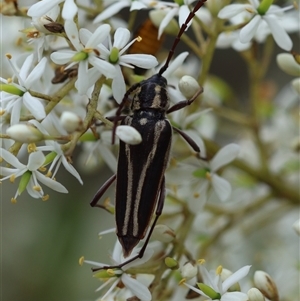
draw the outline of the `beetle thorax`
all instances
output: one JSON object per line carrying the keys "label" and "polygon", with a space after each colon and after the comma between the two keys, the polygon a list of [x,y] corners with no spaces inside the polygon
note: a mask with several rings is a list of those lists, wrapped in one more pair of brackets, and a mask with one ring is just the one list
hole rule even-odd
{"label": "beetle thorax", "polygon": [[170,102],[168,94],[166,87],[167,87],[167,82],[165,78],[159,75],[155,75],[148,79],[142,82],[140,86],[136,90],[132,102],[132,108],[131,106],[132,111],[152,109],[161,111],[165,111],[169,108]]}

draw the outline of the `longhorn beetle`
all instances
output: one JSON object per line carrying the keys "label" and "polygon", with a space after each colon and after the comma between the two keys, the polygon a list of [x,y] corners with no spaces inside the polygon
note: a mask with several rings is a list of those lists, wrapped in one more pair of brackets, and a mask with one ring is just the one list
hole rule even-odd
{"label": "longhorn beetle", "polygon": [[[159,72],[148,79],[134,85],[128,89],[113,119],[114,123],[112,140],[113,144],[117,123],[120,119],[122,125],[130,125],[140,132],[143,141],[137,145],[130,145],[120,141],[117,173],[107,180],[98,191],[90,203],[92,207],[97,206],[98,201],[116,179],[115,213],[116,225],[116,233],[123,249],[124,257],[128,257],[134,248],[145,235],[149,227],[154,211],[155,217],[142,248],[138,254],[117,266],[107,266],[102,269],[119,268],[138,258],[142,258],[156,223],[162,212],[165,195],[165,179],[164,174],[168,163],[172,137],[172,127],[165,115],[190,105],[203,91],[202,87],[191,99],[181,101],[169,108],[170,102],[167,90],[167,81],[162,75],[167,69],[178,43],[188,24],[193,18],[196,12],[202,7],[206,0],[200,0],[190,13],[185,22],[181,27],[179,32],[168,55],[166,62]],[[173,127],[175,131],[179,133],[196,152],[200,152],[199,148],[193,140],[179,129]],[[127,102],[131,94],[133,94],[131,105],[131,116],[120,116],[122,109]],[[100,270],[97,268],[92,271]]]}

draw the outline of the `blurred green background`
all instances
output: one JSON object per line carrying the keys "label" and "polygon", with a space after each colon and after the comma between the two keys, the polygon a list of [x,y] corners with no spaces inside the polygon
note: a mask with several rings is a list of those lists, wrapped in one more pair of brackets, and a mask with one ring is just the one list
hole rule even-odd
{"label": "blurred green background", "polygon": [[87,265],[80,266],[78,260],[82,255],[91,260],[107,262],[109,253],[114,244],[115,237],[112,233],[98,240],[98,232],[114,226],[114,217],[99,208],[91,208],[89,203],[93,195],[109,175],[109,170],[99,171],[95,174],[83,178],[84,186],[62,169],[56,180],[62,179],[70,194],[62,195],[46,189],[44,190],[50,194],[50,199],[44,202],[39,199],[33,199],[25,192],[19,197],[16,204],[11,204],[10,199],[15,193],[17,186],[6,182],[1,185],[1,274],[2,278],[1,285],[1,301],[60,301],[67,300],[82,301],[94,300],[100,295],[94,293],[100,282],[92,277],[91,266]]}

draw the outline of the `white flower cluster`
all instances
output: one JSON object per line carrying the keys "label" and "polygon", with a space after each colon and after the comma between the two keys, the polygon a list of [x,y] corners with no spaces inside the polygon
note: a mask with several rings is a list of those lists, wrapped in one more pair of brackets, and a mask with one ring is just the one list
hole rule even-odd
{"label": "white flower cluster", "polygon": [[[97,291],[103,291],[100,300],[183,300],[188,293],[196,294],[196,300],[248,301],[279,300],[277,287],[271,276],[262,271],[255,271],[254,286],[245,294],[237,283],[249,274],[251,265],[246,265],[233,273],[219,266],[215,271],[208,271],[204,266],[203,254],[208,258],[213,246],[218,246],[211,253],[211,265],[221,258],[222,246],[235,246],[238,240],[243,241],[246,222],[256,213],[255,227],[276,210],[282,210],[285,201],[293,208],[298,204],[299,166],[298,158],[300,143],[298,126],[300,82],[300,54],[293,50],[293,33],[299,33],[299,18],[294,5],[278,6],[271,0],[226,1],[207,0],[205,4],[186,25],[184,29],[193,31],[194,39],[184,32],[181,39],[195,55],[187,59],[188,51],[181,52],[172,61],[163,75],[168,83],[167,90],[172,106],[193,97],[203,84],[205,90],[201,99],[184,110],[175,110],[168,116],[174,129],[171,156],[166,176],[166,196],[163,221],[169,225],[156,225],[151,240],[142,257],[127,264],[118,240],[111,255],[113,269],[102,263],[81,259],[80,263],[92,264],[95,271],[94,276],[104,282]],[[74,158],[84,170],[90,172],[103,161],[113,172],[117,173],[117,158],[111,146],[113,129],[120,140],[131,145],[139,145],[142,140],[141,134],[131,126],[115,126],[120,116],[114,118],[120,104],[133,100],[125,94],[129,87],[160,71],[165,52],[151,53],[151,46],[158,41],[148,41],[148,34],[132,37],[131,33],[138,10],[146,10],[152,22],[157,40],[163,40],[164,34],[177,34],[197,2],[193,0],[164,1],[142,0],[80,1],[68,0],[43,0],[24,8],[12,7],[6,2],[1,5],[2,14],[22,16],[27,27],[18,29],[26,37],[1,60],[9,67],[2,70],[0,96],[0,184],[19,182],[10,202],[16,203],[19,196],[26,190],[31,197],[46,200],[51,196],[44,191],[44,186],[61,193],[68,193],[67,188],[59,180],[59,172],[62,166],[83,185],[82,177],[72,164],[74,150],[78,148],[78,158]],[[226,80],[210,74],[215,48],[229,48],[238,51],[249,69],[249,91],[247,111],[243,102],[235,103],[237,96]],[[286,86],[279,93],[274,81],[264,79],[272,57],[273,44],[287,52],[277,56],[278,67],[288,74],[297,77],[292,82],[292,87]],[[200,155],[183,146],[177,131],[191,146],[195,144],[200,147]],[[149,52],[132,52],[133,46],[143,43]],[[133,251],[128,260],[137,255],[141,249],[140,243]],[[120,12],[126,11],[129,15],[127,22],[120,18]],[[235,226],[237,230],[233,235],[224,236]],[[299,233],[298,218],[293,228]],[[114,213],[114,207],[106,207],[107,211]],[[144,69],[140,76],[136,69]],[[273,206],[265,208],[269,201]]]}

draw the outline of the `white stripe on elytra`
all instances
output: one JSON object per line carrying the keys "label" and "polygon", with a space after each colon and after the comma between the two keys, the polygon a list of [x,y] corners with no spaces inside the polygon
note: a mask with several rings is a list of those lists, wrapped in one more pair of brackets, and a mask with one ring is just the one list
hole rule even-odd
{"label": "white stripe on elytra", "polygon": [[142,190],[144,184],[147,171],[148,167],[151,163],[156,153],[157,146],[161,131],[164,129],[166,121],[160,121],[156,123],[154,131],[154,136],[153,147],[151,151],[148,156],[146,163],[143,166],[141,175],[138,183],[137,190],[136,199],[134,204],[133,219],[133,235],[137,235],[138,233],[138,211],[141,200],[141,196]]}

